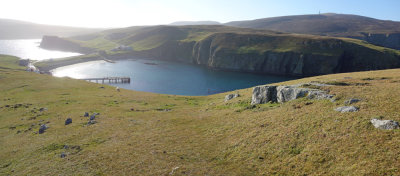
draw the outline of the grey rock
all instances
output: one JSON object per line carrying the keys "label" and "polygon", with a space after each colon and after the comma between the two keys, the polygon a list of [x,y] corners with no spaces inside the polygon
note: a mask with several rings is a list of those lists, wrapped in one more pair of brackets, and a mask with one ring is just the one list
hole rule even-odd
{"label": "grey rock", "polygon": [[267,103],[271,101],[272,102],[276,102],[277,100],[277,86],[258,86],[253,88],[253,91],[251,104],[253,105]]}
{"label": "grey rock", "polygon": [[98,123],[94,120],[89,120],[87,124],[88,125],[92,125],[96,123]]}
{"label": "grey rock", "polygon": [[342,106],[344,107],[339,107],[334,110],[340,112],[342,113],[349,112],[356,112],[360,109],[354,106]]}
{"label": "grey rock", "polygon": [[308,93],[307,98],[312,99],[322,100],[323,99],[328,99],[333,100],[331,99],[335,96],[329,94],[325,91],[319,90],[315,90],[311,89],[307,91],[309,92]]}
{"label": "grey rock", "polygon": [[310,89],[304,88],[298,88],[290,86],[279,86],[276,88],[277,92],[277,102],[281,103],[286,102],[297,99],[298,98],[304,97],[309,93]]}
{"label": "grey rock", "polygon": [[87,112],[85,112],[84,117],[89,117],[89,113]]}
{"label": "grey rock", "polygon": [[39,130],[39,134],[41,134],[45,132],[46,129],[47,131],[48,127],[48,126],[44,124],[40,126]]}
{"label": "grey rock", "polygon": [[360,101],[362,100],[358,99],[350,99],[348,100],[347,100],[343,103],[346,105],[348,105],[359,102]]}
{"label": "grey rock", "polygon": [[383,120],[375,119],[371,119],[371,121],[370,121],[373,125],[376,128],[386,130],[399,129],[400,127],[399,128],[399,123],[395,121],[391,120]]}
{"label": "grey rock", "polygon": [[49,109],[47,108],[40,108],[39,110],[40,112],[47,111]]}
{"label": "grey rock", "polygon": [[65,125],[68,125],[72,123],[72,119],[71,118],[67,118],[65,122]]}
{"label": "grey rock", "polygon": [[60,156],[61,158],[65,158],[66,156],[66,155],[63,151]]}
{"label": "grey rock", "polygon": [[234,98],[240,97],[240,95],[236,93],[237,94],[230,94],[225,96],[225,102],[230,100]]}
{"label": "grey rock", "polygon": [[90,117],[90,120],[94,120],[96,115],[94,114],[93,113]]}

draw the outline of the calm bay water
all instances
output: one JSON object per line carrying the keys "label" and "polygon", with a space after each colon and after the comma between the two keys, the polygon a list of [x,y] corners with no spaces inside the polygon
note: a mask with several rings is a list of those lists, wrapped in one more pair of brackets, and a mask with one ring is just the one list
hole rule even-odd
{"label": "calm bay water", "polygon": [[78,53],[55,51],[46,50],[39,47],[41,39],[24,39],[22,40],[0,40],[0,54],[3,54],[17,56],[23,59],[40,60],[56,58],[60,58],[81,55]]}
{"label": "calm bay water", "polygon": [[136,59],[126,60],[111,63],[100,61],[90,62],[77,64],[59,68],[53,70],[53,76],[62,77],[66,76],[74,78],[112,77],[115,76],[127,76],[131,77],[131,84],[112,84],[112,85],[128,89],[165,94],[186,95],[206,95],[246,88],[259,85],[284,81],[294,79],[290,77],[263,75],[245,73],[233,72],[217,71],[194,65],[172,62]]}
{"label": "calm bay water", "polygon": [[[259,85],[295,79],[290,77],[262,75],[246,73],[218,71],[208,69],[200,66],[173,62],[139,59],[135,59],[125,60],[112,63],[101,61],[90,62],[77,64],[59,68],[53,70],[53,75],[60,77],[68,76],[74,78],[83,78],[123,76],[127,76],[131,77],[131,84],[111,84],[120,87],[140,91],[168,94],[183,95],[206,95],[246,88]],[[34,60],[53,59],[78,55],[80,53],[75,53],[45,50],[38,47],[40,43],[40,39],[30,39],[28,40],[0,40],[0,54],[14,55],[24,59],[30,58]]]}

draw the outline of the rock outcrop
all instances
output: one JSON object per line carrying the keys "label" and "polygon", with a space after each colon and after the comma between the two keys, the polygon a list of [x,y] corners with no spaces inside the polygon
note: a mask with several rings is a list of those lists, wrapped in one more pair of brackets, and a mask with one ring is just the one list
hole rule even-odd
{"label": "rock outcrop", "polygon": [[305,88],[301,88],[302,84],[298,84],[300,85],[282,86],[258,86],[253,88],[252,100],[251,104],[253,105],[258,104],[262,104],[270,102],[277,102],[282,103],[297,99],[299,98],[306,97],[309,99],[319,99],[317,100],[326,99],[330,99],[334,96],[329,94],[325,91],[324,91],[316,89]]}
{"label": "rock outcrop", "polygon": [[399,123],[395,121],[391,120],[383,120],[375,119],[371,119],[371,121],[370,121],[373,125],[376,128],[386,130],[399,129],[400,127],[399,128]]}
{"label": "rock outcrop", "polygon": [[225,96],[225,102],[226,102],[234,98],[236,98],[240,96],[240,95],[236,93],[237,94],[230,94]]}
{"label": "rock outcrop", "polygon": [[360,109],[354,106],[342,106],[344,107],[339,107],[334,110],[340,112],[342,113],[351,112],[356,112]]}
{"label": "rock outcrop", "polygon": [[277,100],[277,91],[276,87],[278,86],[258,86],[253,88],[253,91],[251,104],[253,105],[258,104],[262,104],[270,102],[276,102]]}
{"label": "rock outcrop", "polygon": [[362,101],[360,99],[356,99],[352,98],[352,99],[347,100],[343,103],[346,105],[348,105],[359,102],[360,101]]}

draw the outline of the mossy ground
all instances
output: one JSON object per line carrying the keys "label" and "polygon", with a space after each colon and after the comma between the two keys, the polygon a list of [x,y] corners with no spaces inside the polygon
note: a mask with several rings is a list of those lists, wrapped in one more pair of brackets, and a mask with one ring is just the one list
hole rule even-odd
{"label": "mossy ground", "polygon": [[[347,83],[322,88],[337,96],[338,101],[298,99],[284,104],[270,104],[250,106],[251,88],[238,90],[240,97],[224,103],[224,96],[229,93],[195,97],[156,94],[126,90],[116,91],[114,87],[65,78],[58,78],[23,71],[22,67],[16,66],[17,58],[0,56],[0,175],[168,175],[175,167],[174,175],[400,175],[400,130],[385,131],[376,129],[368,121],[375,117],[400,121],[400,69],[378,71],[349,73],[321,76],[278,83],[287,85],[314,81]],[[353,113],[340,113],[333,110],[349,98],[358,98],[363,100],[355,104],[361,111]],[[84,112],[98,112],[97,123],[88,127]],[[37,134],[39,124],[46,123],[50,127],[44,134]],[[64,122],[68,118],[73,118],[73,123],[65,127]],[[62,152],[68,155],[64,158],[59,157]],[[39,108],[48,108],[40,113]],[[64,145],[68,145],[69,149],[64,149]]]}

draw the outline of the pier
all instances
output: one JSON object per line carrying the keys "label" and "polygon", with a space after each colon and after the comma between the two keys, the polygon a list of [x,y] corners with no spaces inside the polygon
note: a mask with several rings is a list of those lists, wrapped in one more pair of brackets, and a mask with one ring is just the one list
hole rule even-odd
{"label": "pier", "polygon": [[112,83],[123,83],[121,84],[127,83],[129,84],[131,79],[129,78],[131,77],[106,77],[102,78],[85,78],[80,80],[85,80],[90,82],[103,83],[101,84],[107,83],[111,84]]}

